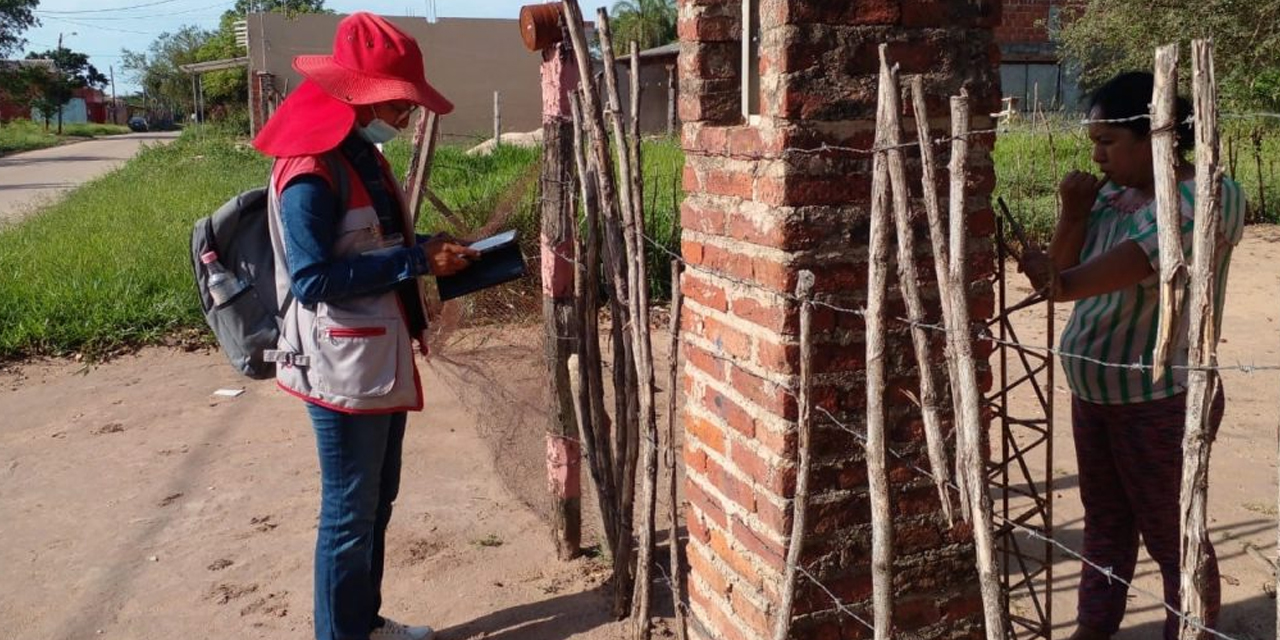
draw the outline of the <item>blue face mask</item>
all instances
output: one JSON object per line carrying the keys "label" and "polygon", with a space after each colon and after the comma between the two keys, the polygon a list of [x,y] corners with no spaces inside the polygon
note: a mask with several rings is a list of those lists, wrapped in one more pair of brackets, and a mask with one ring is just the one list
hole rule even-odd
{"label": "blue face mask", "polygon": [[375,117],[369,124],[358,128],[358,132],[361,137],[372,144],[380,144],[388,142],[396,137],[399,132],[395,127],[380,119]]}

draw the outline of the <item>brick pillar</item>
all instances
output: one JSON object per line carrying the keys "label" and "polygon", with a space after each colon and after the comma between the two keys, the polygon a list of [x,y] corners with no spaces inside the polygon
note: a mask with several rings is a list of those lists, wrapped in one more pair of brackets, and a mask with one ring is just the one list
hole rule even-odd
{"label": "brick pillar", "polygon": [[[710,640],[769,639],[779,611],[795,481],[797,402],[787,389],[796,387],[798,372],[798,307],[788,299],[801,269],[814,270],[818,299],[851,309],[865,306],[871,156],[846,152],[796,153],[787,149],[835,145],[868,149],[873,143],[879,43],[888,43],[890,60],[901,64],[903,77],[923,73],[936,136],[949,132],[948,97],[967,87],[972,99],[972,129],[988,129],[999,106],[998,55],[990,31],[999,20],[999,3],[992,0],[870,0],[862,2],[760,0],[760,115],[747,119],[740,113],[742,0],[680,0],[680,110],[686,154],[682,253],[690,265],[681,284],[685,296],[683,381],[691,598],[695,636]],[[888,458],[895,539],[895,631],[923,638],[980,638],[982,617],[969,530],[946,526],[931,482],[892,457]],[[871,593],[869,504],[863,450],[857,440],[815,411],[814,460],[803,564],[844,603],[866,612]],[[859,317],[819,307],[815,315],[815,403],[858,431],[864,429],[863,323]],[[989,198],[994,181],[990,136],[973,139],[968,217],[970,298],[975,323],[992,315],[993,221]],[[928,465],[919,413],[903,391],[919,391],[909,332],[893,326],[886,344],[888,445],[924,468]],[[839,612],[829,596],[799,576],[791,638],[857,638],[871,635],[859,622]],[[917,240],[923,294],[934,321],[939,313],[928,241]],[[905,316],[895,277],[891,276],[889,317]],[[920,179],[918,153],[908,153],[908,176]],[[917,207],[919,238],[927,238],[922,205]],[[914,139],[914,123],[906,113],[906,139]],[[943,147],[938,156],[944,167],[950,150]],[[948,176],[941,170],[944,206]],[[942,337],[934,350],[942,363]]]}

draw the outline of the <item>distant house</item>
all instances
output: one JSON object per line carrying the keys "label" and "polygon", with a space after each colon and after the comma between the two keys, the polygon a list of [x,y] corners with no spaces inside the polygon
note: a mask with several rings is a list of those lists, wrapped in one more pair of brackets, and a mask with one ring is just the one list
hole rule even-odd
{"label": "distant house", "polygon": [[[423,50],[427,77],[436,88],[455,105],[455,111],[440,121],[443,136],[493,135],[494,92],[500,93],[502,131],[525,132],[541,127],[540,57],[524,49],[518,20],[451,18],[429,21],[420,17],[387,17],[390,21],[416,39]],[[342,15],[304,14],[291,17],[277,13],[248,14],[246,27],[251,127],[256,132],[279,104],[302,80],[290,65],[297,54],[330,54],[335,31]]]}
{"label": "distant house", "polygon": [[[29,107],[25,101],[16,100],[16,96],[9,95],[5,92],[0,92],[0,122],[7,121],[17,118],[27,118],[31,116]],[[11,71],[24,67],[42,68],[51,73],[56,69],[53,60],[42,59],[27,60],[0,60],[0,70]]]}
{"label": "distant house", "polygon": [[1001,71],[1002,92],[1007,99],[1013,98],[1019,111],[1031,110],[1038,96],[1042,109],[1080,110],[1081,93],[1076,76],[1063,63],[1058,51],[1057,36],[1062,26],[1064,8],[1080,5],[1079,0],[1004,0],[1002,8],[1002,21],[994,33],[1002,54]]}
{"label": "distant house", "polygon": [[[89,87],[84,87],[73,90],[72,98],[62,106],[62,120],[63,124],[88,122],[105,123],[109,117],[107,100],[103,91]],[[0,94],[0,122],[19,118],[29,118],[34,121],[43,121],[43,116],[26,101],[13,100],[14,96]],[[47,59],[35,59],[33,60],[0,60],[0,69],[10,70],[21,67],[34,67],[43,69],[52,74],[56,71],[55,61]],[[56,114],[50,121],[56,121]]]}
{"label": "distant house", "polygon": [[[678,131],[679,123],[676,106],[678,102],[678,60],[680,48],[679,42],[639,51],[641,101],[640,110],[640,122],[641,132],[646,135],[661,134]],[[630,55],[617,58],[616,68],[622,104],[625,112],[630,118]]]}

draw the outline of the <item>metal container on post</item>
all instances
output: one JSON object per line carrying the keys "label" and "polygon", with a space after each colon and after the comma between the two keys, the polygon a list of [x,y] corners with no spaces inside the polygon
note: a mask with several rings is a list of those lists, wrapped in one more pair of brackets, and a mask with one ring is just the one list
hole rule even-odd
{"label": "metal container on post", "polygon": [[540,51],[563,40],[563,32],[560,25],[560,17],[562,10],[560,2],[548,3],[522,6],[519,16],[519,23],[524,44],[530,51]]}

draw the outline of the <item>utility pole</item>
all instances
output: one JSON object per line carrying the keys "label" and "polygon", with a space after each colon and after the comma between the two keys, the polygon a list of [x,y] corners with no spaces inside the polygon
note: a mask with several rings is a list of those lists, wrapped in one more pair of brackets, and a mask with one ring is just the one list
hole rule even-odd
{"label": "utility pole", "polygon": [[109,68],[110,72],[111,94],[111,118],[112,124],[119,124],[117,114],[118,105],[114,80],[114,65],[110,65]]}

